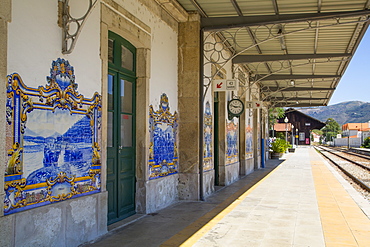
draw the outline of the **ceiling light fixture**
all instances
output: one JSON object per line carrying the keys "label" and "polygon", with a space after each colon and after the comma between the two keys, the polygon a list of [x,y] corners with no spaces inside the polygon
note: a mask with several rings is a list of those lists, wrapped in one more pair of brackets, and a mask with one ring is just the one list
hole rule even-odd
{"label": "ceiling light fixture", "polygon": [[278,37],[280,43],[282,51],[283,50],[287,50],[287,49],[284,36],[283,32],[283,28],[281,25],[279,29],[278,28],[278,32],[277,34],[279,35],[279,39]]}

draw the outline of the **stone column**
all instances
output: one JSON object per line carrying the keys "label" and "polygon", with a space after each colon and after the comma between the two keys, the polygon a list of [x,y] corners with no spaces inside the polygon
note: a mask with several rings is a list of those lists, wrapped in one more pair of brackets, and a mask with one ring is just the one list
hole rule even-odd
{"label": "stone column", "polygon": [[14,215],[4,216],[3,209],[4,195],[4,180],[6,160],[5,140],[6,136],[5,137],[6,118],[5,120],[6,112],[5,106],[6,102],[6,93],[7,59],[7,42],[8,24],[11,20],[11,0],[0,0],[0,80],[1,84],[0,89],[0,116],[3,116],[0,119],[0,187],[0,242],[0,246],[10,246],[14,245]]}
{"label": "stone column", "polygon": [[136,119],[137,117],[136,126],[136,177],[137,181],[136,188],[136,213],[146,213],[148,208],[147,203],[147,188],[149,156],[148,152],[149,150],[149,137],[148,133],[149,127],[149,106],[148,102],[149,96],[149,82],[151,65],[150,62],[151,49],[147,48],[137,48],[137,77],[136,84],[137,82],[136,101]]}
{"label": "stone column", "polygon": [[258,109],[254,109],[253,112],[253,147],[254,165],[254,169],[256,170],[260,168],[261,158],[260,148],[261,142],[261,138],[260,117],[260,110]]}
{"label": "stone column", "polygon": [[5,111],[6,97],[6,87],[7,65],[7,35],[8,31],[7,28],[8,24],[11,20],[11,0],[0,0],[0,62],[0,79],[1,83],[0,90],[0,116],[3,116],[0,121],[0,183],[0,216],[3,216],[4,189],[4,176],[6,160],[5,151],[5,131],[6,121],[5,117],[6,115]]}
{"label": "stone column", "polygon": [[178,101],[179,123],[179,183],[178,188],[180,200],[199,200],[199,133],[200,129],[199,122],[199,98],[203,95],[199,91],[200,57],[200,18],[198,14],[190,14],[187,22],[179,22],[178,51]]}
{"label": "stone column", "polygon": [[[239,152],[240,168],[239,173],[242,177],[243,176],[247,174],[246,163],[246,119],[246,115],[249,114],[249,108],[245,108],[243,113],[240,115],[239,120]],[[246,101],[246,97],[245,96],[240,99],[243,101],[244,105]]]}
{"label": "stone column", "polygon": [[218,154],[219,168],[218,166],[219,172],[218,183],[221,187],[226,185],[226,164],[227,154],[226,125],[227,117],[228,117],[226,113],[226,93],[224,92],[219,92],[218,94],[219,106],[219,111],[218,120],[214,120],[218,122],[218,126],[219,132],[214,134],[219,136],[218,137],[218,150],[219,150]]}

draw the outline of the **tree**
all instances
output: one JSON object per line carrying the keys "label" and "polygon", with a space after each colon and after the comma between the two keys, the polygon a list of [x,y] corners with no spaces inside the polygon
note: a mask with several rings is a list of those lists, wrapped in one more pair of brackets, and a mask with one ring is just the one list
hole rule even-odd
{"label": "tree", "polygon": [[275,108],[270,108],[269,111],[269,125],[272,126],[276,123],[277,123],[277,119],[279,119],[283,117],[284,117],[285,113],[285,110],[283,108],[277,107]]}
{"label": "tree", "polygon": [[341,126],[332,118],[328,118],[325,123],[326,123],[326,126],[321,129],[323,133],[324,139],[326,141],[333,141],[331,140],[337,136],[337,134],[341,134]]}
{"label": "tree", "polygon": [[367,137],[364,141],[363,146],[361,147],[366,148],[370,148],[370,137]]}
{"label": "tree", "polygon": [[268,120],[269,128],[273,130],[273,127],[276,122],[277,124],[277,119],[283,118],[285,114],[285,110],[283,108],[277,107],[275,108],[270,108],[269,111]]}
{"label": "tree", "polygon": [[276,122],[277,124],[277,119],[284,117],[285,113],[284,109],[279,107],[275,107],[277,108],[269,108],[268,117],[268,121],[269,129],[273,130],[272,131],[272,136],[274,136],[274,132],[273,127]]}

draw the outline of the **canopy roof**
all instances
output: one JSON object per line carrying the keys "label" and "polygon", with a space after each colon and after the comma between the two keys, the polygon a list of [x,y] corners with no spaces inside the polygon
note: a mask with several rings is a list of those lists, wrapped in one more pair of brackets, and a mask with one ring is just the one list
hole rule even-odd
{"label": "canopy roof", "polygon": [[[231,61],[250,74],[251,84],[258,84],[262,90],[258,94],[259,100],[271,102],[272,106],[289,107],[323,106],[327,105],[358,46],[369,24],[369,10],[370,0],[308,0],[302,1],[288,0],[176,0],[187,12],[196,11],[202,16],[201,23],[204,32],[204,46],[210,56],[208,60],[221,66],[224,60]],[[219,44],[232,55],[226,58],[223,54],[216,56],[216,53],[220,54]],[[206,41],[208,36],[217,37],[215,42]]]}

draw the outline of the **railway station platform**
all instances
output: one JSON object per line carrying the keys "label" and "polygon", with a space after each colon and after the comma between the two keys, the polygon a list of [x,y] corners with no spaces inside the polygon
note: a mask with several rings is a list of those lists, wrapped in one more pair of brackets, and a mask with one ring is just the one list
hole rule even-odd
{"label": "railway station platform", "polygon": [[308,246],[315,247],[326,246],[330,247],[351,246],[370,246],[370,203],[365,199],[344,179],[311,147],[298,147],[295,153],[286,154],[281,160],[270,160],[266,162],[266,168],[258,170],[229,186],[222,188],[204,201],[179,202],[154,214],[146,215],[136,215],[122,222],[112,225],[109,233],[94,243],[90,243],[84,246],[226,246],[231,247],[238,246],[265,247],[282,246]]}

